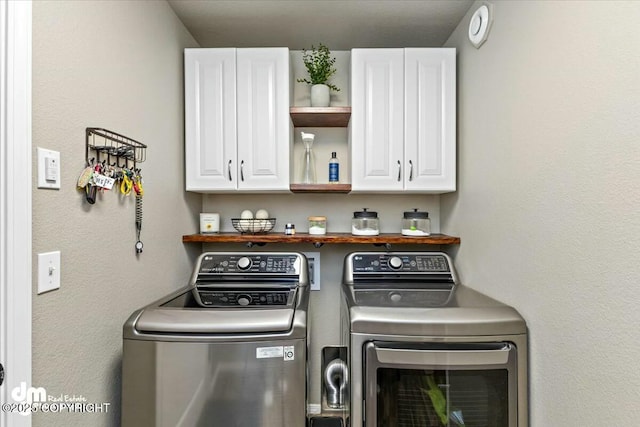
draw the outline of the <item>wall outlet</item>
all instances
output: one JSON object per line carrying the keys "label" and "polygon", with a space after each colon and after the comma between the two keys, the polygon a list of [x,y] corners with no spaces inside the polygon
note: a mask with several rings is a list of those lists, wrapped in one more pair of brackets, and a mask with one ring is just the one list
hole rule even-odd
{"label": "wall outlet", "polygon": [[320,263],[320,252],[302,252],[307,258],[309,266],[309,270],[310,290],[314,291],[318,291],[321,289],[320,276],[320,270],[321,272]]}

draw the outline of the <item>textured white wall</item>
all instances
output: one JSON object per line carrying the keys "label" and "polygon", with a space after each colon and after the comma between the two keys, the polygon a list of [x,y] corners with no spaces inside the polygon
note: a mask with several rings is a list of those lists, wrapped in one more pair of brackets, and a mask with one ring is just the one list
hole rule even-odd
{"label": "textured white wall", "polygon": [[640,15],[640,2],[604,2],[494,1],[494,22],[488,41],[477,51],[465,38],[472,9],[445,45],[458,48],[459,192],[441,197],[441,223],[443,232],[460,236],[463,241],[456,254],[456,263],[464,282],[516,307],[527,320],[530,330],[531,425],[535,427],[570,426],[637,425],[640,414],[640,371],[637,366],[640,355],[640,269],[638,261],[640,246],[640,141],[640,39],[637,32]]}
{"label": "textured white wall", "polygon": [[[50,395],[82,395],[91,403],[111,403],[108,414],[35,414],[33,426],[119,426],[121,334],[122,325],[133,310],[183,285],[192,268],[190,253],[200,248],[185,248],[181,241],[181,234],[196,227],[196,215],[201,206],[201,196],[184,193],[183,154],[183,48],[198,46],[165,2],[133,1],[36,1],[33,5],[33,146],[40,146],[61,152],[62,187],[60,191],[33,189],[33,253],[62,250],[62,286],[60,290],[37,296],[33,297],[33,385],[44,387]],[[94,206],[87,205],[75,184],[84,163],[84,129],[88,126],[104,127],[148,144],[147,159],[141,166],[145,180],[144,213],[142,236],[145,246],[140,258],[135,256],[134,197],[122,198],[112,191],[101,196]]]}

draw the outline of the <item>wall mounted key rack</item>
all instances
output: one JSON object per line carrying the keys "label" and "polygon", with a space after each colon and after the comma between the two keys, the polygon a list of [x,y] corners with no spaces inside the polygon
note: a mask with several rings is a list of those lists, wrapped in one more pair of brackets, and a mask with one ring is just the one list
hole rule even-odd
{"label": "wall mounted key rack", "polygon": [[147,145],[112,131],[101,128],[86,127],[86,138],[85,157],[90,164],[90,155],[95,158],[96,162],[106,161],[109,165],[115,162],[118,167],[126,167],[136,169],[136,164],[146,161],[146,153]]}
{"label": "wall mounted key rack", "polygon": [[86,165],[78,180],[78,186],[85,194],[86,201],[90,204],[95,204],[98,187],[101,190],[114,188],[114,184],[120,182],[116,187],[124,196],[135,194],[135,220],[136,236],[135,251],[138,256],[143,251],[143,244],[140,237],[142,225],[142,209],[143,191],[141,171],[138,165],[146,160],[146,145],[118,133],[101,128],[86,127],[86,136],[85,153]]}

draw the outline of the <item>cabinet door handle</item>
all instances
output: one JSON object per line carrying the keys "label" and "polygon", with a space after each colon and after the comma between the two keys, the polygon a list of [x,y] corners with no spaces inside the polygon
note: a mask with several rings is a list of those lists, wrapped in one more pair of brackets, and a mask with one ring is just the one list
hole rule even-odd
{"label": "cabinet door handle", "polygon": [[229,181],[232,181],[231,168],[232,160],[229,160],[228,165],[228,177]]}
{"label": "cabinet door handle", "polygon": [[398,165],[398,174],[397,181],[400,182],[401,180],[401,164],[400,160],[397,161]]}
{"label": "cabinet door handle", "polygon": [[243,168],[244,164],[244,160],[242,160],[240,165],[241,167],[240,166],[240,171],[241,181],[245,182],[244,181]]}
{"label": "cabinet door handle", "polygon": [[414,180],[413,179],[413,164],[411,160],[409,160],[410,169],[409,180],[410,181]]}

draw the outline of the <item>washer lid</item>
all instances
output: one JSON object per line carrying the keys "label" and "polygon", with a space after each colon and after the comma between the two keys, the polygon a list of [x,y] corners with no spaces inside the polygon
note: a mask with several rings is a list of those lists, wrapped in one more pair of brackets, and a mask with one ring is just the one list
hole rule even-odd
{"label": "washer lid", "polygon": [[146,307],[135,323],[135,329],[140,332],[202,334],[231,334],[254,333],[287,332],[292,328],[294,309],[240,309],[192,308]]}
{"label": "washer lid", "polygon": [[191,289],[183,290],[179,292],[145,307],[134,323],[135,330],[141,333],[194,334],[229,334],[260,333],[278,333],[291,331],[295,312],[295,306],[280,306],[276,308],[246,307],[222,307],[212,308],[199,306],[194,299]]}

